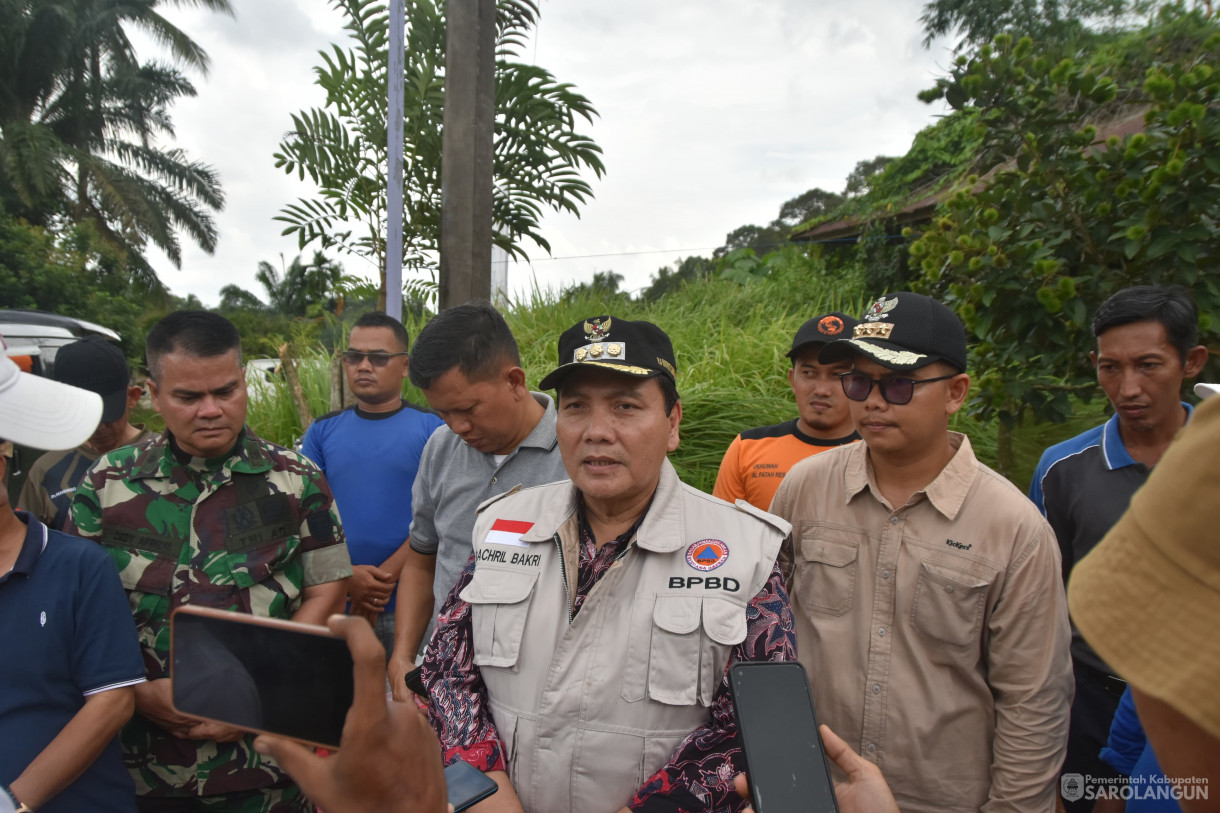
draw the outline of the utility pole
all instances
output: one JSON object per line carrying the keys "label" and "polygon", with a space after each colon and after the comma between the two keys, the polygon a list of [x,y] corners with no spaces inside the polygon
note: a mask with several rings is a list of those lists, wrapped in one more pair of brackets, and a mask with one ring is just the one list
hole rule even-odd
{"label": "utility pole", "polygon": [[384,285],[386,299],[385,311],[389,316],[402,321],[402,241],[403,219],[404,74],[405,0],[391,0],[389,25],[388,96],[387,144],[388,152],[387,203],[387,224]]}
{"label": "utility pole", "polygon": [[442,191],[439,305],[442,309],[477,298],[490,298],[492,207],[493,137],[495,101],[495,57],[496,11],[495,0],[446,0],[447,25],[446,68],[442,150]]}

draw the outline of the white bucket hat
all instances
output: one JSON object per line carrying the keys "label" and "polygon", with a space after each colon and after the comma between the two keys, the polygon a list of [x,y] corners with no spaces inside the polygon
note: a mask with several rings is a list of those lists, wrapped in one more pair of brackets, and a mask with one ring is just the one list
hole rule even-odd
{"label": "white bucket hat", "polygon": [[12,359],[0,354],[0,438],[22,445],[45,450],[71,449],[83,443],[96,431],[102,412],[102,398],[95,393],[23,372]]}

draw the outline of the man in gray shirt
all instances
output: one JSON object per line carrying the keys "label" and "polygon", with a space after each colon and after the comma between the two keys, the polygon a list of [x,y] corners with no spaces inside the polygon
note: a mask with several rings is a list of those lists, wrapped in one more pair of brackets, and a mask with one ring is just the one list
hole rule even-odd
{"label": "man in gray shirt", "polygon": [[411,382],[422,391],[428,403],[447,424],[432,435],[424,448],[412,493],[413,514],[407,555],[398,584],[395,645],[388,667],[389,682],[396,700],[407,700],[409,693],[403,678],[413,667],[423,634],[448,595],[472,553],[471,538],[479,504],[518,485],[535,486],[567,478],[555,439],[556,409],[550,396],[528,390],[516,342],[502,316],[486,301],[475,301],[441,311],[420,333],[410,353],[408,371]]}

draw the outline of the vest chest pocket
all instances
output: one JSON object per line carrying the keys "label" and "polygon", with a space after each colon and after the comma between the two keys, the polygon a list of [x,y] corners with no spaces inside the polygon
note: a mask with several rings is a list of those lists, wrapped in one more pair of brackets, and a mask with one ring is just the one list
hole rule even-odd
{"label": "vest chest pocket", "polygon": [[852,608],[858,568],[859,545],[855,542],[826,538],[824,528],[816,527],[801,530],[800,550],[795,577],[794,590],[802,608],[835,616],[842,615]]}
{"label": "vest chest pocket", "polygon": [[958,647],[969,646],[977,641],[990,582],[982,576],[922,562],[912,604],[912,621],[918,635]]}
{"label": "vest chest pocket", "polygon": [[459,596],[471,606],[474,654],[474,664],[481,666],[514,667],[517,663],[531,596],[538,578],[538,570],[501,570],[485,567],[476,569],[472,579]]}
{"label": "vest chest pocket", "polygon": [[634,606],[622,696],[631,703],[645,698],[669,705],[711,705],[733,646],[744,640],[746,633],[745,608],[740,604],[716,597],[660,596],[637,598]]}

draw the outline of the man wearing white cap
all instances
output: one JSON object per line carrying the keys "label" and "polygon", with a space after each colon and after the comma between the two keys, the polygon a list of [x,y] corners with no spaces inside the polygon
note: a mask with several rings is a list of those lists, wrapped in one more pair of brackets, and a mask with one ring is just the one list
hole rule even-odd
{"label": "man wearing white cap", "polygon": [[[11,511],[6,490],[0,489],[0,640],[7,664],[0,679],[0,786],[5,804],[17,811],[133,813],[134,785],[122,764],[116,734],[134,710],[134,685],[144,681],[144,669],[133,622],[116,568],[98,545],[49,529],[31,514]],[[9,358],[0,356],[0,436],[33,448],[56,450],[80,445],[95,431],[103,409],[99,395],[21,372]],[[0,456],[0,478],[8,464]]]}

